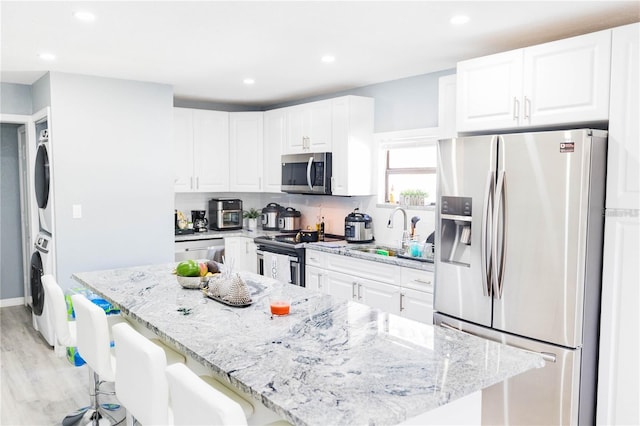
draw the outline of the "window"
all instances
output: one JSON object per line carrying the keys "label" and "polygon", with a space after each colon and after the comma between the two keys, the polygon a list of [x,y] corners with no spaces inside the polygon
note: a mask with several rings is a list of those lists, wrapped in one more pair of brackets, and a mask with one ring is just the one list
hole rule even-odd
{"label": "window", "polygon": [[422,129],[417,131],[401,132],[394,132],[392,136],[380,140],[380,163],[383,176],[380,182],[379,194],[385,194],[379,200],[386,203],[421,206],[435,203],[436,199],[437,145],[437,129]]}

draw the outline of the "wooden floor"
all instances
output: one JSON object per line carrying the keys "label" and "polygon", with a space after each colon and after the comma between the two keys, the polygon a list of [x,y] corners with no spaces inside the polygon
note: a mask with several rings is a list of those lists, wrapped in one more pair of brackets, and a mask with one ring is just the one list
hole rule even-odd
{"label": "wooden floor", "polygon": [[75,367],[65,358],[58,358],[53,350],[32,326],[30,310],[24,306],[0,307],[0,425],[60,425],[63,418],[77,409],[89,405],[89,374],[86,366]]}

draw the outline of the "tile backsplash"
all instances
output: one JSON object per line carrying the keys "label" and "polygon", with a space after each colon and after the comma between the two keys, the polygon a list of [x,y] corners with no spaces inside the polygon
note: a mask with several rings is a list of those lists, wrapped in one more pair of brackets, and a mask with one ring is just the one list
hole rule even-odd
{"label": "tile backsplash", "polygon": [[[402,237],[403,219],[401,212],[394,213],[393,229],[386,228],[389,216],[393,211],[393,206],[377,204],[376,196],[354,197],[322,196],[279,193],[175,193],[175,209],[182,211],[186,216],[190,216],[191,210],[206,210],[208,219],[208,201],[212,198],[238,198],[243,200],[243,208],[247,210],[252,207],[260,210],[269,203],[274,202],[286,207],[292,207],[300,211],[302,216],[301,224],[303,228],[310,227],[314,229],[318,217],[324,217],[326,233],[344,235],[344,218],[357,207],[360,212],[369,214],[373,220],[373,232],[377,243],[394,244]],[[435,228],[435,212],[433,208],[426,207],[419,210],[407,208],[407,220],[409,228],[411,219],[414,215],[420,218],[416,226],[416,234],[420,235],[420,239],[425,239]]]}

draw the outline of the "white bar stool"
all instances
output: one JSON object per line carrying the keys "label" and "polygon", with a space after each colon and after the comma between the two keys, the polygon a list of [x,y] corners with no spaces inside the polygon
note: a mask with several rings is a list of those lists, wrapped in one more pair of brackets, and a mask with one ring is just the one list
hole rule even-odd
{"label": "white bar stool", "polygon": [[76,325],[75,321],[67,321],[67,314],[66,303],[64,297],[64,293],[52,275],[48,274],[41,277],[45,298],[45,302],[48,307],[48,311],[52,316],[51,321],[53,325],[55,338],[54,343],[54,350],[56,354],[61,357],[65,356],[66,352],[66,347],[76,347]]}
{"label": "white bar stool", "polygon": [[116,393],[118,398],[127,410],[127,417],[133,425],[137,421],[145,425],[166,425],[170,423],[168,386],[165,371],[167,364],[165,353],[161,348],[139,333],[126,323],[114,325],[113,330],[118,367],[116,371]]}
{"label": "white bar stool", "polygon": [[104,310],[88,300],[85,296],[78,294],[71,297],[76,316],[77,344],[79,353],[93,372],[93,388],[90,392],[93,408],[91,419],[93,425],[109,423],[114,424],[119,422],[112,415],[102,408],[98,398],[100,394],[114,394],[110,392],[104,392],[99,389],[104,382],[113,382],[115,378],[116,362],[110,347],[109,326]]}
{"label": "white bar stool", "polygon": [[171,399],[171,407],[173,414],[173,424],[177,426],[208,425],[247,425],[247,420],[241,406],[223,393],[215,389],[199,377],[185,365],[175,364],[166,368],[166,375],[168,380]]}

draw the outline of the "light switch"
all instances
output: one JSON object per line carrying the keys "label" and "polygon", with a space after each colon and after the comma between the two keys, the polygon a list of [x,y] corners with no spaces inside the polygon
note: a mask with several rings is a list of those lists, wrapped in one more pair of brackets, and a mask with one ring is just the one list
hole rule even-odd
{"label": "light switch", "polygon": [[80,204],[76,204],[72,206],[73,213],[72,211],[72,217],[75,219],[80,219],[82,216],[82,208]]}

